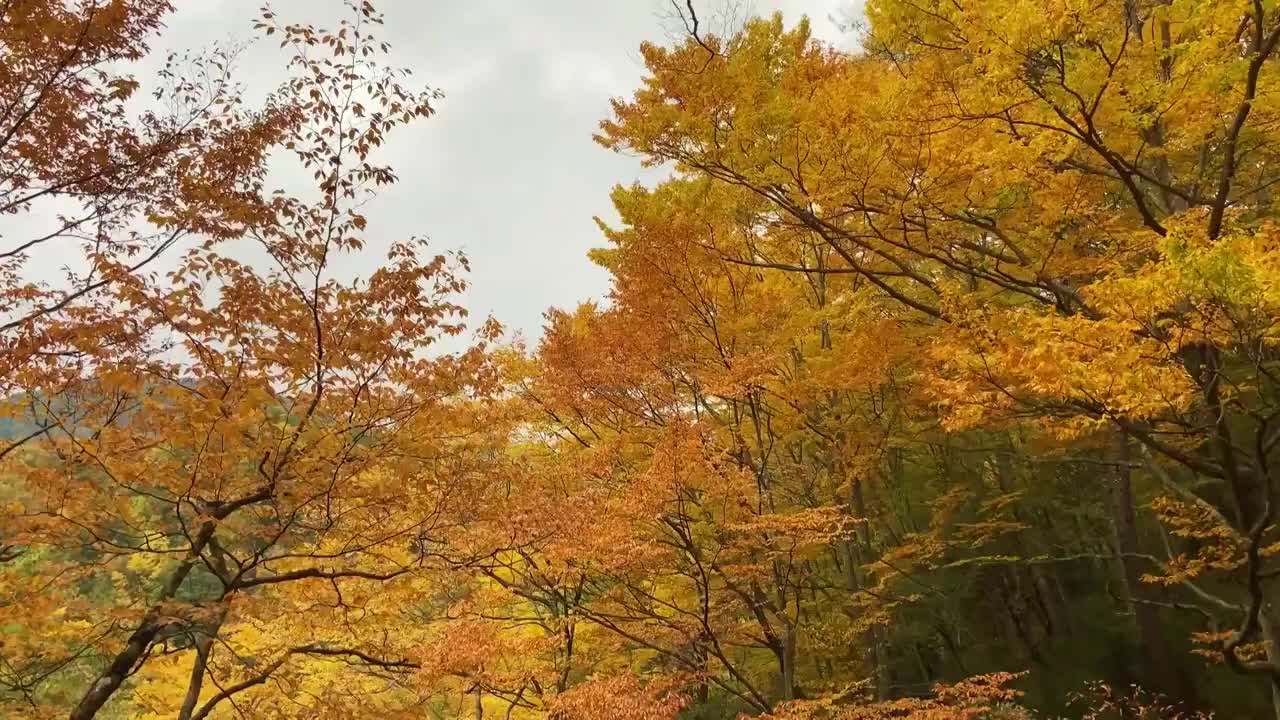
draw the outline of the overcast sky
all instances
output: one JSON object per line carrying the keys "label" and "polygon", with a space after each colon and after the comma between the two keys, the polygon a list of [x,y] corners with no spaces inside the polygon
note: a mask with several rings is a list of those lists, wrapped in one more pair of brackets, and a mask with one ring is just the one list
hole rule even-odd
{"label": "overcast sky", "polygon": [[[604,244],[592,216],[613,217],[608,195],[614,184],[654,179],[642,173],[638,160],[599,148],[591,138],[612,97],[631,94],[644,72],[637,48],[643,40],[666,41],[674,31],[669,0],[381,0],[388,24],[381,32],[393,45],[393,62],[412,68],[418,80],[446,93],[434,118],[397,131],[387,149],[401,179],[369,208],[372,251],[350,269],[366,277],[390,241],[410,235],[426,235],[438,249],[463,249],[472,260],[471,290],[466,300],[474,318],[492,314],[510,329],[533,341],[540,333],[543,312],[550,306],[569,307],[607,293],[607,275],[585,258],[588,249]],[[196,49],[222,40],[251,38],[251,20],[262,0],[177,0],[179,8],[154,50]],[[852,37],[838,26],[861,8],[859,0],[740,0],[739,5],[758,15],[781,10],[788,25],[808,14],[818,37],[845,46]],[[262,44],[244,55],[240,68],[252,88],[271,88],[283,77],[270,44]],[[282,17],[320,20],[336,17],[339,0],[276,0],[274,7]],[[694,0],[705,16],[727,0]]]}

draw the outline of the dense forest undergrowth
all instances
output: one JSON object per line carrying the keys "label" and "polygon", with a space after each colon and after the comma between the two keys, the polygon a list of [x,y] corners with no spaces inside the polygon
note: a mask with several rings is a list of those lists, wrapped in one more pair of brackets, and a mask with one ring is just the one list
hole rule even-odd
{"label": "dense forest undergrowth", "polygon": [[[361,208],[397,175],[377,152],[391,132],[432,115],[438,95],[397,66],[371,3],[354,0],[342,25],[324,30],[263,8],[252,27],[286,54],[288,81],[254,107],[242,95],[232,51],[175,57],[145,86],[129,72],[163,34],[171,3],[154,0],[0,0],[0,397],[5,398],[0,495],[0,716],[18,718],[515,718],[657,720],[757,717],[780,720],[1280,717],[1280,236],[1273,197],[1280,174],[1280,8],[1271,0],[869,0],[858,51],[837,50],[775,15],[712,34],[694,2],[674,2],[687,37],[671,46],[644,45],[645,82],[601,123],[598,143],[670,170],[659,184],[615,188],[617,215],[591,258],[612,275],[607,299],[550,312],[536,347],[508,341],[497,321],[465,322],[466,260],[411,238],[386,241]],[[389,248],[379,270],[360,281],[343,275],[344,262],[370,245]],[[281,164],[312,180],[311,188],[275,189]]]}

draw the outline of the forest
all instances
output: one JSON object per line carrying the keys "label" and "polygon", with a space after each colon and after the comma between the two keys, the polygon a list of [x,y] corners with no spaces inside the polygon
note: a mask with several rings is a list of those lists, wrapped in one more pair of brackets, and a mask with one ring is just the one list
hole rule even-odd
{"label": "forest", "polygon": [[[387,238],[364,211],[410,159],[378,150],[406,125],[431,124],[440,96],[381,37],[395,2],[348,1],[343,22],[326,28],[296,19],[292,2],[245,15],[244,29],[286,53],[285,81],[261,99],[245,92],[232,50],[156,56],[177,0],[0,0],[0,717],[20,719],[922,720],[1116,720],[1280,718],[1280,217],[1280,5],[1274,0],[869,0],[853,47],[816,40],[807,19],[764,14],[712,31],[712,2],[671,1],[682,32],[641,46],[645,78],[599,122],[598,151],[635,155],[662,175],[656,182],[617,185],[590,259],[610,275],[608,296],[547,312],[541,336],[525,341],[465,308],[469,260],[415,237]],[[342,268],[375,249],[386,256],[359,280]],[[306,187],[277,183],[281,164],[298,169]],[[143,83],[143,60],[161,68]]]}

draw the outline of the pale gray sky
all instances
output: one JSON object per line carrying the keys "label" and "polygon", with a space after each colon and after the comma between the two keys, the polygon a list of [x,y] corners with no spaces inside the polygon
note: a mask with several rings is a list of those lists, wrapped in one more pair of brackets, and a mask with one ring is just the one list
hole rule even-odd
{"label": "pale gray sky", "polygon": [[[531,341],[539,335],[544,310],[602,296],[609,286],[604,272],[587,261],[586,252],[604,243],[591,217],[613,217],[608,195],[614,184],[646,179],[636,159],[615,154],[595,145],[590,136],[608,112],[609,98],[632,93],[644,73],[637,46],[644,40],[665,41],[672,31],[669,0],[381,0],[387,23],[381,34],[393,44],[393,62],[412,68],[419,81],[446,92],[435,117],[396,132],[386,148],[401,180],[368,208],[372,249],[349,269],[366,277],[389,242],[413,234],[428,236],[437,248],[463,249],[472,260],[471,289],[466,301],[475,319],[490,314]],[[214,42],[252,37],[251,22],[262,0],[179,0],[167,31],[153,49],[161,52],[206,46]],[[860,10],[861,0],[740,0],[738,4],[759,15],[781,9],[789,25],[808,14],[818,37],[846,46],[852,38],[836,25]],[[269,43],[259,43],[244,56],[239,69],[253,91],[275,86],[282,77],[280,58]],[[275,0],[278,15],[323,23],[342,9],[339,0]],[[704,16],[728,4],[725,0],[694,0]]]}

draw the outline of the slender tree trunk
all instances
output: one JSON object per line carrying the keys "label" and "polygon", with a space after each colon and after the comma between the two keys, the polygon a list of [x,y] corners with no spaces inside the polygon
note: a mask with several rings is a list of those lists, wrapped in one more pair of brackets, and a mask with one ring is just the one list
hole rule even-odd
{"label": "slender tree trunk", "polygon": [[[1276,621],[1280,615],[1277,611],[1280,607],[1280,603],[1272,600],[1260,614],[1259,619],[1268,662],[1280,668],[1280,621]],[[1270,683],[1270,693],[1273,715],[1276,720],[1280,720],[1280,683],[1273,677]]]}
{"label": "slender tree trunk", "polygon": [[[877,700],[888,700],[891,694],[888,654],[886,647],[885,629],[877,624],[871,628],[869,633]],[[855,513],[864,520],[857,525],[857,535],[861,558],[870,558],[874,552],[871,537],[863,486],[860,480],[851,478],[851,503]],[[901,451],[896,448],[890,450],[890,463],[895,482],[902,482],[904,474]]]}
{"label": "slender tree trunk", "polygon": [[228,606],[224,605],[215,620],[205,632],[199,632],[194,644],[196,652],[196,656],[193,662],[187,693],[178,715],[178,720],[190,720],[197,706],[203,686],[203,681],[212,649],[213,641],[218,634],[228,612]]}
{"label": "slender tree trunk", "polygon": [[795,675],[796,657],[796,644],[795,629],[792,623],[785,621],[782,630],[782,656],[781,679],[782,691],[784,700],[796,700],[796,679]]}
{"label": "slender tree trunk", "polygon": [[1133,617],[1143,665],[1139,675],[1148,689],[1174,699],[1185,700],[1186,688],[1181,688],[1170,662],[1172,656],[1156,608],[1148,602],[1149,594],[1141,580],[1142,566],[1133,500],[1131,458],[1128,437],[1118,432],[1112,455],[1116,464],[1111,490],[1110,506],[1116,556],[1122,582],[1120,584],[1121,599]]}
{"label": "slender tree trunk", "polygon": [[203,679],[212,645],[212,635],[202,636],[195,643],[196,656],[193,662],[187,693],[177,716],[178,720],[190,720],[199,700],[203,683]]}
{"label": "slender tree trunk", "polygon": [[134,671],[139,662],[144,658],[151,644],[167,626],[167,622],[162,620],[160,604],[174,597],[212,537],[216,526],[216,522],[208,521],[203,524],[193,541],[186,558],[173,570],[162,589],[155,605],[146,612],[139,625],[129,637],[125,645],[99,675],[70,714],[70,720],[92,720],[115,692]]}
{"label": "slender tree trunk", "polygon": [[[1032,584],[1032,591],[1043,614],[1047,634],[1051,637],[1062,636],[1068,627],[1069,606],[1060,602],[1048,569],[1044,565],[1032,563],[1025,567]],[[1016,471],[1013,463],[1014,457],[1013,445],[1010,441],[1009,450],[996,453],[996,477],[1001,492],[1007,495],[1018,489]],[[1013,537],[1019,557],[1030,557],[1041,553],[1041,549],[1030,531],[1022,530]],[[1030,527],[1035,527],[1035,518],[1028,518],[1026,513],[1015,506],[1013,512],[1015,519]]]}

